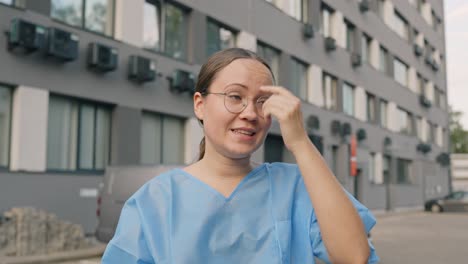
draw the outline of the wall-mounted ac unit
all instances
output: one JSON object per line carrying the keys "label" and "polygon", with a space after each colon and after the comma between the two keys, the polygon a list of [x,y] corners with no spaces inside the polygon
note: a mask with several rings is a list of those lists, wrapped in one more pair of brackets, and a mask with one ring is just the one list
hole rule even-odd
{"label": "wall-mounted ac unit", "polygon": [[55,57],[63,61],[72,61],[76,59],[78,55],[78,43],[79,39],[77,35],[67,31],[56,28],[49,28],[48,33],[48,45],[47,54]]}
{"label": "wall-mounted ac unit", "polygon": [[320,127],[320,121],[318,117],[313,115],[310,115],[307,119],[306,123],[307,129],[312,130],[321,128]]}
{"label": "wall-mounted ac unit", "polygon": [[12,50],[17,47],[23,48],[26,53],[29,53],[43,48],[46,44],[46,28],[42,26],[33,23],[17,18],[16,18],[11,21],[10,26],[10,30],[8,33],[8,49]]}
{"label": "wall-mounted ac unit", "polygon": [[303,26],[303,37],[306,39],[310,39],[314,37],[314,32],[313,25],[310,23],[304,23]]}
{"label": "wall-mounted ac unit", "polygon": [[434,71],[438,71],[439,69],[439,65],[434,59],[432,63],[432,68]]}
{"label": "wall-mounted ac unit", "polygon": [[129,70],[128,77],[129,79],[138,83],[141,83],[153,81],[156,79],[156,67],[155,62],[147,58],[139,56],[131,55],[129,62]]}
{"label": "wall-mounted ac unit", "polygon": [[172,77],[170,79],[170,87],[171,91],[182,93],[183,92],[188,92],[192,94],[194,93],[195,89],[195,77],[193,73],[179,69],[174,72]]}
{"label": "wall-mounted ac unit", "polygon": [[358,141],[361,141],[366,139],[367,138],[367,134],[365,129],[361,128],[357,131],[356,136]]}
{"label": "wall-mounted ac unit", "polygon": [[90,43],[88,46],[88,67],[91,69],[102,72],[114,71],[118,66],[118,53],[116,48],[109,47],[105,45],[97,43]]}
{"label": "wall-mounted ac unit", "polygon": [[431,151],[432,149],[431,145],[427,143],[419,143],[416,147],[417,151],[419,151],[423,153],[424,154],[425,154]]}
{"label": "wall-mounted ac unit", "polygon": [[326,37],[324,41],[325,41],[325,47],[326,51],[334,51],[336,48],[336,40],[334,38],[330,37]]}
{"label": "wall-mounted ac unit", "polygon": [[331,132],[333,135],[337,135],[341,133],[341,123],[337,120],[333,120],[331,123]]}
{"label": "wall-mounted ac unit", "polygon": [[419,57],[420,56],[422,56],[424,51],[422,47],[417,44],[414,44],[414,51],[415,55]]}
{"label": "wall-mounted ac unit", "polygon": [[420,103],[423,107],[428,108],[432,107],[431,106],[431,101],[423,95],[420,95],[419,98]]}
{"label": "wall-mounted ac unit", "polygon": [[352,129],[350,124],[348,123],[343,123],[341,127],[341,136],[343,136],[343,137],[351,135]]}
{"label": "wall-mounted ac unit", "polygon": [[427,65],[432,66],[432,60],[433,62],[432,54],[426,54],[425,59],[426,64],[429,64]]}
{"label": "wall-mounted ac unit", "polygon": [[359,3],[359,10],[364,13],[365,12],[369,11],[370,5],[370,4],[369,0],[361,0]]}
{"label": "wall-mounted ac unit", "polygon": [[361,66],[362,62],[361,55],[357,53],[352,53],[351,56],[351,63],[353,67],[356,67]]}

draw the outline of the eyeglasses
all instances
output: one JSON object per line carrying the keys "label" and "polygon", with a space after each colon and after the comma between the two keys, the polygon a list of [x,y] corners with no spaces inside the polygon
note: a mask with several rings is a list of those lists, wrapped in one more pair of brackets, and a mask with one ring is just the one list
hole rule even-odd
{"label": "eyeglasses", "polygon": [[[224,105],[227,110],[232,113],[237,114],[242,112],[247,106],[249,102],[248,98],[240,94],[240,93],[236,91],[233,91],[229,92],[223,93],[203,92],[202,95],[214,94],[217,95],[223,95],[224,97]],[[263,105],[265,101],[270,97],[268,96],[262,96],[257,99],[255,103],[257,114],[262,117],[263,117]]]}

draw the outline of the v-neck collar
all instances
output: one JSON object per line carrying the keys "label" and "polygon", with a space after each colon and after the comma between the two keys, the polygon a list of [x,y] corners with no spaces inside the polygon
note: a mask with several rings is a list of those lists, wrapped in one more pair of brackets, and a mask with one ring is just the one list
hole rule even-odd
{"label": "v-neck collar", "polygon": [[188,178],[202,186],[204,188],[213,193],[217,196],[224,200],[226,202],[230,201],[244,184],[247,180],[257,174],[261,169],[265,167],[265,163],[263,163],[252,170],[244,177],[228,197],[225,196],[217,190],[208,184],[181,168],[177,168],[176,170],[182,173],[187,176],[188,176]]}

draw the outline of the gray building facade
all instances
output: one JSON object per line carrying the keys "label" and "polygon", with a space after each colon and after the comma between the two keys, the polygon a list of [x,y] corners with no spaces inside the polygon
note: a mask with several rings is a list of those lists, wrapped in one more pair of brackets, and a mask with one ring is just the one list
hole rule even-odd
{"label": "gray building facade", "polygon": [[[237,0],[182,0],[178,1],[138,0],[71,0],[67,1],[45,0],[1,0],[0,5],[0,27],[8,34],[0,34],[0,211],[16,206],[35,206],[55,213],[60,217],[83,225],[88,233],[93,232],[96,222],[96,201],[97,189],[107,165],[125,165],[194,162],[202,132],[193,113],[191,92],[174,89],[179,72],[196,74],[210,53],[228,47],[240,47],[256,51],[271,64],[279,84],[291,90],[303,100],[304,121],[312,139],[344,187],[372,210],[396,210],[423,206],[424,200],[445,194],[450,190],[449,166],[444,162],[449,146],[443,1],[433,0]],[[295,161],[282,144],[278,123],[274,123],[263,147],[253,155],[257,161]],[[89,65],[90,43],[97,43],[116,50],[105,54],[101,62],[109,63],[109,54],[118,54],[114,69],[97,71]],[[26,30],[24,34],[37,37],[36,48],[24,48],[24,42],[14,42],[12,35],[26,25],[36,33]],[[357,175],[350,174],[350,143],[352,136],[357,139]],[[138,62],[133,56],[139,56],[148,59]],[[137,70],[131,79],[129,73],[132,67]]]}

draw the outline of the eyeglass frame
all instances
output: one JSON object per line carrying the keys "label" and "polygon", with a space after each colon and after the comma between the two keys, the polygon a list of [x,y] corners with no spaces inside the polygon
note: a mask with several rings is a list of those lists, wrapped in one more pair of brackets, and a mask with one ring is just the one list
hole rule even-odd
{"label": "eyeglass frame", "polygon": [[[226,92],[222,92],[224,93],[218,92],[211,92],[203,91],[205,92],[200,92],[201,95],[204,96],[211,94],[219,95],[223,95],[224,97],[223,102],[225,107],[227,111],[234,114],[238,114],[245,110],[247,107],[249,103],[249,100],[244,100],[246,101],[245,104],[243,99],[243,108],[239,111],[237,112],[229,110],[227,106],[226,105],[226,96],[229,94]],[[262,96],[257,99],[256,102],[257,104],[259,99],[266,98],[265,101],[272,95],[268,95],[270,96]],[[263,117],[263,114],[259,114],[259,116]]]}

